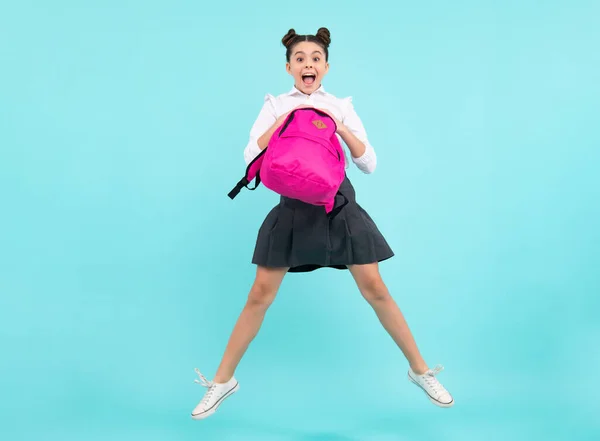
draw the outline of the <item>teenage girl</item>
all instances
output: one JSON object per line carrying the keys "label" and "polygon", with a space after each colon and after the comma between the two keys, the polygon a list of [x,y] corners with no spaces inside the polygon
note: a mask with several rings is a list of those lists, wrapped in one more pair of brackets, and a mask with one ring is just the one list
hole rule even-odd
{"label": "teenage girl", "polygon": [[[209,389],[192,412],[192,419],[202,419],[212,415],[223,401],[239,389],[234,372],[247,348],[258,332],[268,308],[274,300],[284,276],[289,272],[307,272],[326,267],[349,271],[357,284],[359,291],[374,310],[381,323],[409,362],[408,379],[423,390],[434,404],[447,408],[455,404],[452,396],[434,376],[442,369],[442,365],[430,370],[422,358],[404,317],[385,286],[378,269],[378,263],[395,255],[367,212],[356,202],[354,188],[346,176],[339,190],[349,201],[336,216],[330,219],[322,208],[282,196],[279,204],[269,212],[259,231],[252,261],[257,267],[256,277],[243,310],[234,328],[213,381],[209,381],[196,369],[200,380],[194,380]],[[319,108],[329,114],[337,123],[337,134],[348,148],[353,162],[363,173],[372,173],[376,166],[376,154],[369,142],[361,121],[354,109],[351,98],[340,99],[325,91],[322,82],[329,69],[328,56],[330,33],[326,28],[320,28],[315,35],[299,35],[291,28],[281,41],[286,48],[286,70],[294,78],[294,86],[290,91],[276,97],[267,94],[262,108],[250,132],[250,138],[244,152],[245,161],[248,165],[267,145],[272,135],[293,109],[304,106]],[[350,162],[346,156],[346,168]]]}

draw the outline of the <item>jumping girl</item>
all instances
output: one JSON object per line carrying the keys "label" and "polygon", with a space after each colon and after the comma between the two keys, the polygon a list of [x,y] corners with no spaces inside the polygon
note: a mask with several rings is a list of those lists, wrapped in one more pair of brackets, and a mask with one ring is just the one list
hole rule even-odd
{"label": "jumping girl", "polygon": [[[409,364],[408,379],[421,388],[432,402],[441,407],[451,407],[454,403],[452,396],[435,377],[443,366],[430,369],[423,359],[403,315],[389,292],[379,273],[378,263],[392,257],[394,253],[367,212],[356,202],[354,188],[346,176],[339,190],[350,200],[333,219],[329,219],[321,207],[281,196],[279,204],[270,211],[259,230],[252,261],[257,267],[256,276],[245,305],[236,323],[215,376],[210,382],[196,369],[199,378],[197,382],[208,388],[203,398],[192,412],[192,419],[203,419],[213,414],[224,400],[240,388],[233,374],[249,345],[258,333],[266,312],[276,296],[284,276],[289,272],[300,273],[328,267],[349,271],[356,283],[359,291],[373,309],[382,325],[403,353]],[[363,125],[354,108],[350,98],[338,98],[324,90],[322,82],[329,69],[328,56],[330,33],[326,28],[320,28],[315,35],[299,35],[291,28],[281,41],[286,49],[286,70],[293,77],[294,85],[290,91],[276,97],[267,94],[262,108],[250,132],[250,139],[244,151],[244,159],[248,165],[268,144],[270,138],[292,110],[305,105],[326,111],[337,124],[337,134],[349,150],[352,162],[364,173],[372,173],[376,167],[376,154],[369,142]],[[346,168],[351,163],[346,156]]]}

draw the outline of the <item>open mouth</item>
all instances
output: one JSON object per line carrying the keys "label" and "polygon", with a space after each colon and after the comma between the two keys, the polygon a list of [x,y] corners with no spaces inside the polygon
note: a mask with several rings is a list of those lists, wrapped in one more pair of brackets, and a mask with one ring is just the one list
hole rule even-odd
{"label": "open mouth", "polygon": [[303,74],[302,76],[302,80],[305,85],[311,85],[315,82],[316,78],[316,75],[314,74]]}

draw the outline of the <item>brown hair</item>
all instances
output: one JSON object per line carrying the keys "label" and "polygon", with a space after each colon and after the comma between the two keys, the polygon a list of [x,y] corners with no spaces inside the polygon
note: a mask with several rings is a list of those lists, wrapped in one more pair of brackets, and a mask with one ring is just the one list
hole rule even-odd
{"label": "brown hair", "polygon": [[328,61],[328,47],[331,41],[329,29],[322,27],[317,30],[316,35],[297,35],[294,29],[290,29],[282,39],[282,43],[286,48],[286,59],[289,63],[293,47],[297,44],[303,41],[308,41],[313,42],[321,46],[325,53],[325,60]]}

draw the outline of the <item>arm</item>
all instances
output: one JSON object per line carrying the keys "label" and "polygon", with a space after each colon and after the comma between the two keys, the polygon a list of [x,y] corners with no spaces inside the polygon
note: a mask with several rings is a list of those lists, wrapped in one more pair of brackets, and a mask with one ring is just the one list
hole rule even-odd
{"label": "arm", "polygon": [[348,147],[351,153],[353,158],[358,158],[364,155],[366,151],[366,147],[364,143],[344,124],[342,124],[338,131],[338,133],[341,137]]}
{"label": "arm", "polygon": [[260,149],[263,150],[267,147],[270,140],[273,134],[276,130],[282,124],[289,113],[289,112],[278,118],[272,126],[260,137],[257,142]]}
{"label": "arm", "polygon": [[377,164],[377,158],[374,150],[369,141],[364,127],[361,120],[355,111],[351,99],[348,99],[346,108],[344,113],[342,127],[340,135],[348,147],[351,152],[352,160],[361,171],[367,174],[374,172]]}
{"label": "arm", "polygon": [[[265,96],[265,102],[250,132],[250,139],[244,151],[244,157],[247,165],[263,150],[267,147],[270,140],[277,128],[281,126],[287,117],[293,110],[293,109],[280,116],[277,119],[275,108],[270,95]],[[301,107],[305,106],[297,106],[296,108]]]}
{"label": "arm", "polygon": [[247,165],[265,149],[271,136],[277,127],[279,119],[277,119],[274,104],[270,95],[266,95],[264,104],[258,116],[251,129],[248,143],[244,151],[244,158]]}

